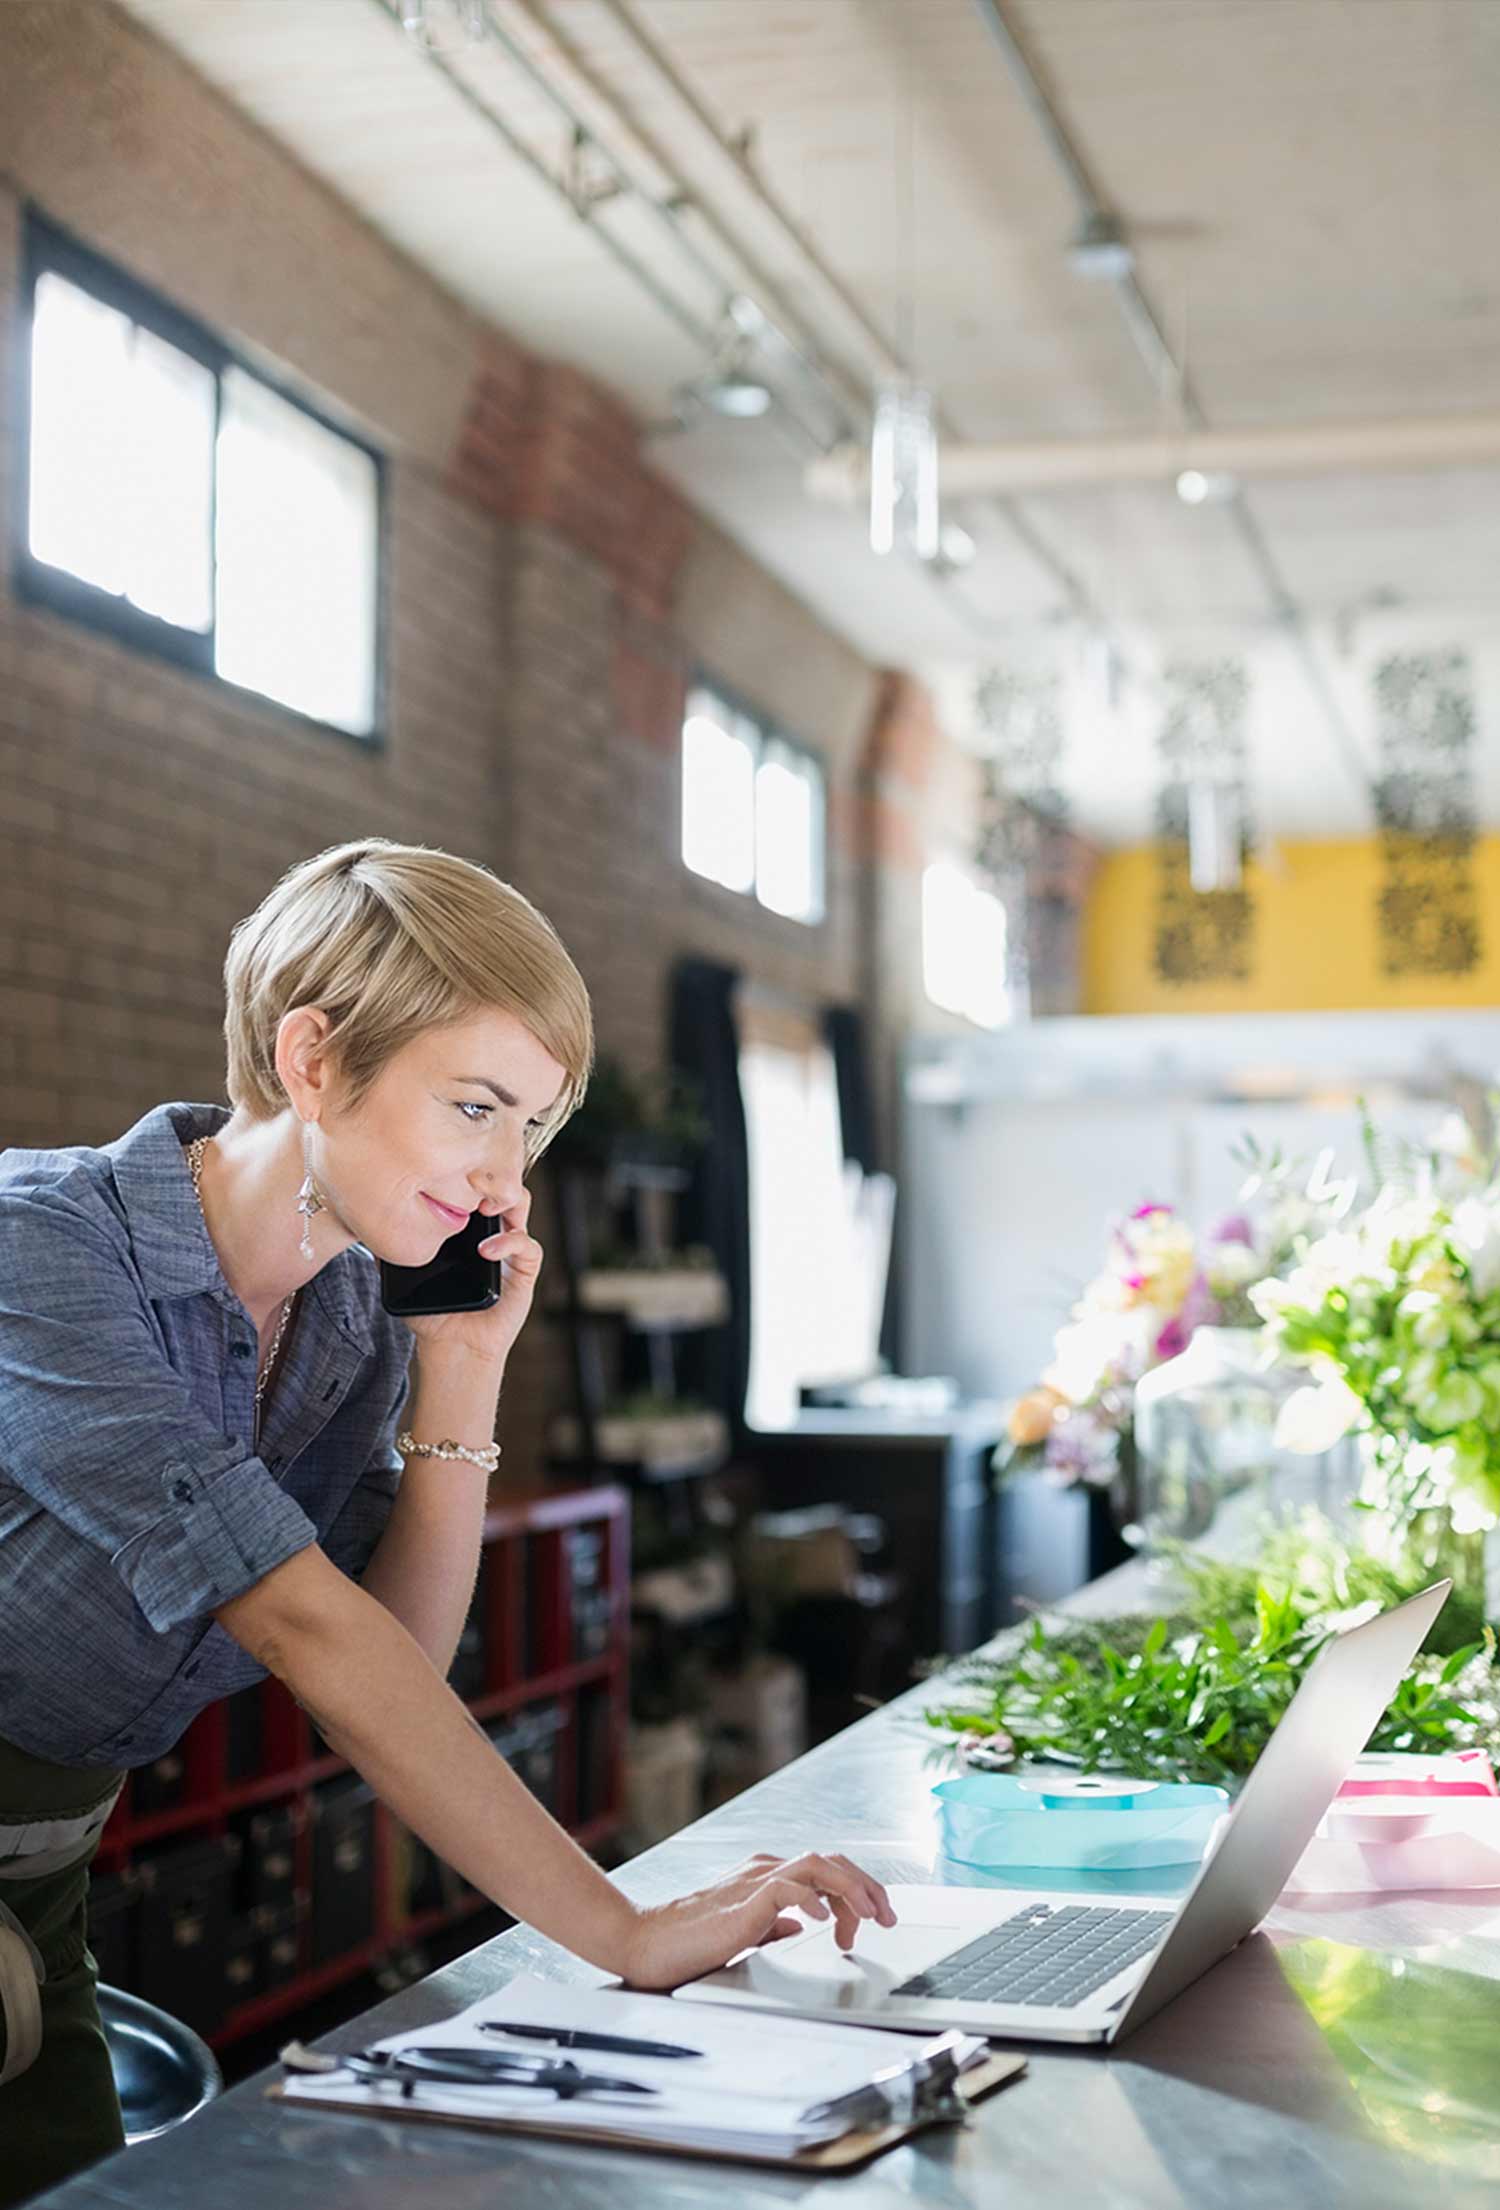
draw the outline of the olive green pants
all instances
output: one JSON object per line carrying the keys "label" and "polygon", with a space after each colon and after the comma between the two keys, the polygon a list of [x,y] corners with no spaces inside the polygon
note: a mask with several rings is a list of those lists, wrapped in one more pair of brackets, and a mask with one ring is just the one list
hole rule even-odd
{"label": "olive green pants", "polygon": [[[5,1956],[15,1974],[29,1942],[39,1955],[46,1974],[38,1988],[41,2040],[35,2057],[0,2087],[0,2210],[15,2206],[124,2145],[121,2114],[97,2003],[95,1962],[86,1945],[88,1870],[98,1838],[86,1840],[72,1862],[56,1863],[72,1853],[45,1830],[49,1822],[71,1823],[111,1801],[120,1784],[120,1774],[58,1767],[36,1759],[0,1740],[0,1924],[7,1936]],[[9,2042],[4,2010],[0,2010],[0,2072],[15,2063],[19,2050]],[[10,2016],[21,2018],[12,1977]],[[33,1877],[24,1872],[29,1857],[43,1868]]]}

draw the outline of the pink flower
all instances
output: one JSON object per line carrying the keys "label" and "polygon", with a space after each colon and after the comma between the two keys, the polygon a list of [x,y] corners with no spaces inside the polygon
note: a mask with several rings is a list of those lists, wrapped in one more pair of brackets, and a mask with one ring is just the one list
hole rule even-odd
{"label": "pink flower", "polygon": [[1215,1324],[1219,1317],[1219,1308],[1203,1275],[1197,1272],[1190,1283],[1179,1311],[1167,1320],[1154,1341],[1153,1362],[1159,1363],[1176,1356],[1185,1350],[1199,1326]]}
{"label": "pink flower", "polygon": [[1154,1348],[1155,1360],[1163,1362],[1176,1356],[1187,1347],[1190,1331],[1184,1324],[1182,1316],[1178,1315],[1168,1321],[1157,1336]]}
{"label": "pink flower", "polygon": [[1178,1316],[1185,1328],[1189,1339],[1197,1327],[1216,1323],[1219,1317],[1219,1306],[1203,1273],[1198,1272],[1193,1277]]}
{"label": "pink flower", "polygon": [[1230,1214],[1219,1221],[1210,1232],[1207,1238],[1208,1244],[1240,1243],[1248,1247],[1254,1247],[1255,1238],[1252,1224],[1245,1214]]}
{"label": "pink flower", "polygon": [[1049,1435],[1044,1456],[1045,1475],[1058,1486],[1081,1484],[1108,1487],[1118,1467],[1118,1435],[1084,1411],[1076,1411],[1059,1422]]}

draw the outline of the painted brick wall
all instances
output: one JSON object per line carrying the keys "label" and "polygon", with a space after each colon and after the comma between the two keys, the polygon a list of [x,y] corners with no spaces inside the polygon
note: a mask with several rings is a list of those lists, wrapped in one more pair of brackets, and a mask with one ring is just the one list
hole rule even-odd
{"label": "painted brick wall", "polygon": [[[661,1058],[667,974],[686,949],[730,960],[763,984],[814,1004],[858,995],[873,957],[856,795],[877,677],[642,465],[635,427],[613,400],[576,371],[530,358],[448,296],[134,22],[101,0],[7,0],[0,32],[0,348],[13,355],[20,214],[25,196],[360,429],[389,455],[390,533],[389,741],[372,749],[18,603],[0,572],[0,1145],[106,1141],[161,1098],[222,1096],[220,967],[231,926],[298,857],[364,832],[441,845],[496,867],[551,914],[592,987],[601,1047],[642,1068]],[[685,686],[699,668],[736,686],[826,756],[832,782],[828,920],[810,931],[685,874],[678,858],[678,728]],[[554,1359],[535,1327],[508,1383],[503,1430],[515,1469],[531,1468]],[[0,494],[9,517],[16,431],[10,377],[0,380]]]}

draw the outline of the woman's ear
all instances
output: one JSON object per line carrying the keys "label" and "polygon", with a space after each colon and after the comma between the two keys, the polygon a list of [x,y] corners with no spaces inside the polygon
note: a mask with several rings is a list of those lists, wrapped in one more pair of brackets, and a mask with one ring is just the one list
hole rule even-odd
{"label": "woman's ear", "polygon": [[278,1028],[275,1066],[289,1101],[301,1120],[316,1117],[328,1104],[334,1075],[323,1046],[332,1024],[326,1012],[316,1006],[298,1006],[284,1014]]}

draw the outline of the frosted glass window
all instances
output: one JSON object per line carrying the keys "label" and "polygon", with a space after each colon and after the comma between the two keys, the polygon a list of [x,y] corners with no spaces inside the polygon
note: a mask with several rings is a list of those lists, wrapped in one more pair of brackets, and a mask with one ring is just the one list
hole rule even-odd
{"label": "frosted glass window", "polygon": [[32,337],[28,543],[32,556],[185,631],[204,635],[212,624],[212,522],[216,378],[208,367],[58,275],[47,271],[36,285]]}
{"label": "frosted glass window", "polygon": [[783,915],[808,922],[821,918],[823,906],[821,874],[822,844],[821,780],[810,760],[775,738],[768,739],[756,776],[756,894],[762,904]]}
{"label": "frosted glass window", "polygon": [[682,856],[689,869],[729,889],[754,896],[768,909],[806,923],[821,921],[824,911],[824,775],[815,757],[763,729],[749,714],[736,711],[711,691],[698,690],[689,699],[682,744]]}
{"label": "frosted glass window", "polygon": [[999,1028],[1011,1019],[1012,1001],[1007,978],[1008,951],[1006,911],[1002,900],[973,881],[963,868],[944,860],[926,868],[923,879],[923,966],[925,991],[932,1004],[967,1018],[982,1028]]}
{"label": "frosted glass window", "polygon": [[797,1414],[800,1387],[864,1377],[877,1366],[880,1298],[870,1293],[878,1273],[862,1223],[860,1192],[865,1178],[844,1161],[834,1063],[826,1048],[794,1050],[747,1042],[738,1055],[746,1124],[750,1206],[751,1313],[750,1354],[745,1416],[752,1429],[782,1427]]}
{"label": "frosted glass window", "polygon": [[25,226],[29,344],[26,504],[18,523],[15,569],[19,593],[197,673],[219,677],[354,735],[373,735],[379,711],[381,472],[377,457],[239,364],[213,332],[31,212]]}
{"label": "frosted glass window", "polygon": [[755,789],[756,755],[753,739],[705,700],[689,712],[683,731],[682,778],[682,856],[691,870],[732,890],[749,892],[755,882]]}
{"label": "frosted glass window", "polygon": [[225,373],[218,451],[218,597],[215,662],[219,675],[354,734],[367,734],[374,726],[377,610],[378,473],[372,456],[238,369]]}

